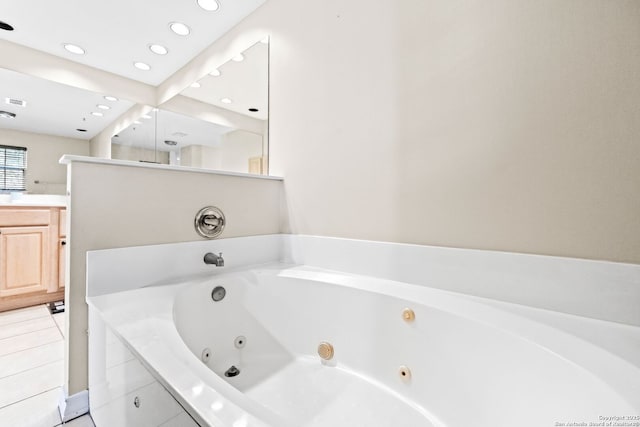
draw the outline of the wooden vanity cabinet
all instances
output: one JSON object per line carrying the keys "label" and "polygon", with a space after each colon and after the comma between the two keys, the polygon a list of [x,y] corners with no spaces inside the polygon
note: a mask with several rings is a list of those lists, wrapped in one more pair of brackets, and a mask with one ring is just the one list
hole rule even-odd
{"label": "wooden vanity cabinet", "polygon": [[64,228],[60,227],[61,219],[65,214],[65,209],[60,207],[27,207],[1,206],[0,211],[0,311],[7,310],[64,299],[64,247],[62,243],[65,239]]}

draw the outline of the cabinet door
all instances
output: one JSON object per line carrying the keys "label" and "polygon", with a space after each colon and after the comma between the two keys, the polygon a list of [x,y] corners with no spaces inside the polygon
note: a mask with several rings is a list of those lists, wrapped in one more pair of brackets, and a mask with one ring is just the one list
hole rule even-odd
{"label": "cabinet door", "polygon": [[49,284],[51,267],[50,246],[50,226],[30,226],[28,227],[5,227],[0,230],[0,297],[24,294],[35,292],[46,292]]}

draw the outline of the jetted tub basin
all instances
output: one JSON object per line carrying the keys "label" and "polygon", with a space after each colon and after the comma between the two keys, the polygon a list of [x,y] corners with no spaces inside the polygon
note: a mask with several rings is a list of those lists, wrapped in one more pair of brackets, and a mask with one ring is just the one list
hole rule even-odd
{"label": "jetted tub basin", "polygon": [[633,357],[624,357],[544,321],[562,315],[393,281],[339,273],[302,266],[276,265],[193,280],[180,284],[139,289],[92,298],[90,305],[200,425],[237,427],[258,426],[334,427],[349,426],[550,426],[573,422],[597,422],[610,415],[640,415],[640,370]]}

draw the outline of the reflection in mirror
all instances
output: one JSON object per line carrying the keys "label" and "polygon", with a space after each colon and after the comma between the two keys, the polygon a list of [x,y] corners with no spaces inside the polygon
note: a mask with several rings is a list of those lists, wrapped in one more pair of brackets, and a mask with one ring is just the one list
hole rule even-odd
{"label": "reflection in mirror", "polygon": [[133,106],[133,102],[115,98],[107,94],[102,94],[40,78],[0,68],[0,87],[1,105],[0,110],[9,112],[14,115],[11,119],[0,122],[0,128],[49,135],[87,140],[91,139],[116,118]]}
{"label": "reflection in mirror", "polygon": [[149,114],[149,119],[142,119],[113,138],[112,154],[113,158],[139,161],[236,172],[248,172],[248,159],[262,156],[262,139],[260,135],[167,111],[161,110]]}
{"label": "reflection in mirror", "polygon": [[182,92],[184,96],[258,119],[267,121],[268,117],[268,39],[264,39],[233,58]]}
{"label": "reflection in mirror", "polygon": [[[32,194],[43,194],[62,195],[66,193],[66,166],[58,164],[60,157],[65,154],[90,156],[90,140],[100,132],[110,123],[133,106],[133,102],[113,97],[111,93],[99,93],[67,85],[51,80],[0,68],[0,145],[26,149],[26,167],[11,173],[19,173],[22,183],[18,186],[5,185],[4,172],[0,168],[0,193],[13,189]],[[54,78],[56,73],[50,73]]]}
{"label": "reflection in mirror", "polygon": [[156,142],[157,111],[153,111],[139,118],[127,128],[112,137],[112,144],[111,155],[113,159],[130,160],[145,162],[165,164],[169,164],[169,156],[166,150],[162,152],[156,152]]}
{"label": "reflection in mirror", "polygon": [[112,138],[112,158],[253,174],[267,174],[268,132],[268,39],[255,44],[190,86],[181,93],[161,106],[160,110],[149,113]]}

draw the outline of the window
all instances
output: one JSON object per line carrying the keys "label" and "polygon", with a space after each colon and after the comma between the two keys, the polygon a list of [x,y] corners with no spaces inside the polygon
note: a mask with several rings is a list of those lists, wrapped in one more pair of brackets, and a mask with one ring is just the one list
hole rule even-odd
{"label": "window", "polygon": [[25,176],[27,161],[26,157],[27,149],[24,147],[17,147],[0,145],[0,190],[22,191],[26,190],[25,181]]}

